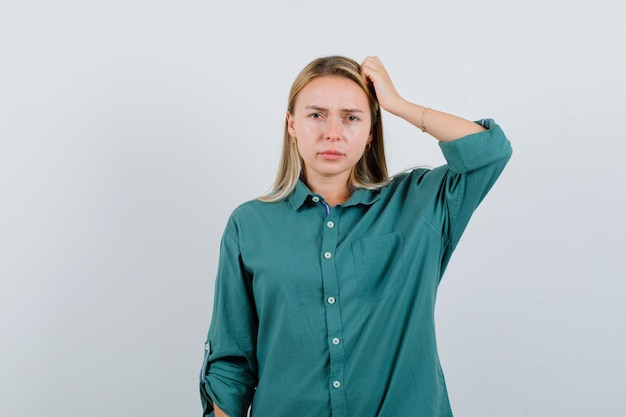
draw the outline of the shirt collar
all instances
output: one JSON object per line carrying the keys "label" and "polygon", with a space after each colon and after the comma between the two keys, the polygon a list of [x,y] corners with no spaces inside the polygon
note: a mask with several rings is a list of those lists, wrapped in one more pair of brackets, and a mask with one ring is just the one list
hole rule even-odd
{"label": "shirt collar", "polygon": [[308,197],[314,195],[305,184],[299,179],[294,190],[288,198],[289,204],[293,210],[298,210],[306,201]]}
{"label": "shirt collar", "polygon": [[[306,202],[311,200],[315,194],[299,179],[295,188],[291,195],[288,198],[289,204],[293,210],[299,210]],[[372,204],[380,198],[380,194],[378,190],[370,190],[361,188],[354,191],[353,195],[341,206],[346,207],[361,204],[368,205]]]}

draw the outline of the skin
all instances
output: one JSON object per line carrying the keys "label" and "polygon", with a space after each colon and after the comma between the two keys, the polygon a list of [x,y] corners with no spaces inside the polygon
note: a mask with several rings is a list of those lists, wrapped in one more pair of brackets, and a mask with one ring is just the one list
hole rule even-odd
{"label": "skin", "polygon": [[[305,181],[312,191],[323,196],[331,206],[344,203],[350,196],[348,181],[351,170],[362,155],[366,145],[371,139],[371,121],[368,112],[369,107],[366,95],[352,80],[337,76],[324,76],[314,80],[304,87],[298,96],[293,114],[287,113],[288,126],[290,134],[297,139],[299,151],[304,161]],[[483,127],[471,121],[409,102],[399,95],[386,69],[378,57],[367,57],[361,65],[361,74],[365,81],[373,84],[382,109],[403,119],[420,128],[425,126],[429,134],[440,141],[451,141],[467,135],[484,131]],[[337,158],[330,159],[323,153],[329,150],[339,153]],[[358,116],[358,122],[348,118]],[[348,110],[359,110],[358,114]]]}
{"label": "skin", "polygon": [[214,404],[214,411],[215,417],[228,417],[228,415],[223,412],[217,405],[218,404]]}
{"label": "skin", "polygon": [[[348,182],[351,170],[361,157],[367,144],[371,139],[371,120],[367,97],[356,83],[346,78],[335,76],[324,76],[314,80],[304,87],[297,98],[293,114],[287,113],[289,133],[297,139],[299,152],[304,161],[304,170],[306,182],[311,191],[321,195],[332,206],[344,203],[350,196]],[[485,130],[482,126],[465,119],[409,102],[398,94],[387,71],[378,57],[373,56],[365,59],[361,65],[361,75],[367,82],[371,82],[374,86],[381,108],[390,113],[403,119],[419,128],[425,126],[428,134],[440,141],[450,141]],[[215,417],[228,417],[215,403]]]}
{"label": "skin", "polygon": [[471,134],[486,130],[481,126],[466,119],[409,102],[400,96],[396,90],[387,71],[378,57],[367,57],[361,65],[362,76],[374,85],[380,106],[388,112],[405,120],[419,128],[426,126],[427,132],[438,140],[444,142],[452,141]]}
{"label": "skin", "polygon": [[323,196],[329,204],[335,205],[345,201],[350,196],[347,186],[351,171],[362,156],[366,146],[371,139],[371,118],[367,96],[358,84],[347,78],[339,76],[323,76],[312,81],[303,88],[296,99],[293,114],[287,113],[288,126],[291,136],[297,138],[297,146],[304,163],[304,180],[312,191]]}

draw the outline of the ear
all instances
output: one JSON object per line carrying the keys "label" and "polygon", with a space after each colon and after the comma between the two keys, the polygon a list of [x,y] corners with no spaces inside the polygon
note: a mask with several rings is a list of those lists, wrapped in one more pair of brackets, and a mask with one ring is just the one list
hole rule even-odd
{"label": "ear", "polygon": [[288,131],[291,136],[295,138],[296,136],[296,131],[294,125],[295,124],[295,120],[293,116],[291,115],[289,111],[286,111],[286,116]]}

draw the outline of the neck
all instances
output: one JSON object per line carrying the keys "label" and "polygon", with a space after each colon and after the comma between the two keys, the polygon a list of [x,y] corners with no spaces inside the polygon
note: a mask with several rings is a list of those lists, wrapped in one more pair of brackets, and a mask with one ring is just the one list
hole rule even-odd
{"label": "neck", "polygon": [[306,181],[307,185],[311,190],[313,192],[322,196],[327,203],[332,207],[345,202],[350,198],[351,194],[350,189],[348,185],[348,181],[344,179],[339,180],[335,178],[330,178],[324,180]]}

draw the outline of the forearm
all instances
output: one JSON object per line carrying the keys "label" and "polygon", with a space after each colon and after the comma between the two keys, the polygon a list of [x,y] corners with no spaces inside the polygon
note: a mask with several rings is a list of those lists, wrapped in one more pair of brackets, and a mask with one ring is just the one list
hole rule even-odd
{"label": "forearm", "polygon": [[214,411],[215,417],[229,417],[215,404],[212,406],[214,407]]}
{"label": "forearm", "polygon": [[405,101],[395,88],[387,71],[378,57],[367,57],[361,65],[362,76],[366,82],[371,82],[374,86],[380,106],[385,110],[404,119],[442,142],[449,142],[472,134],[481,132],[485,130],[482,126],[465,119]]}
{"label": "forearm", "polygon": [[439,141],[446,142],[454,140],[472,134],[486,130],[481,126],[471,121],[454,115],[428,108],[412,103],[398,97],[397,102],[386,109],[391,113],[405,120],[428,133]]}

